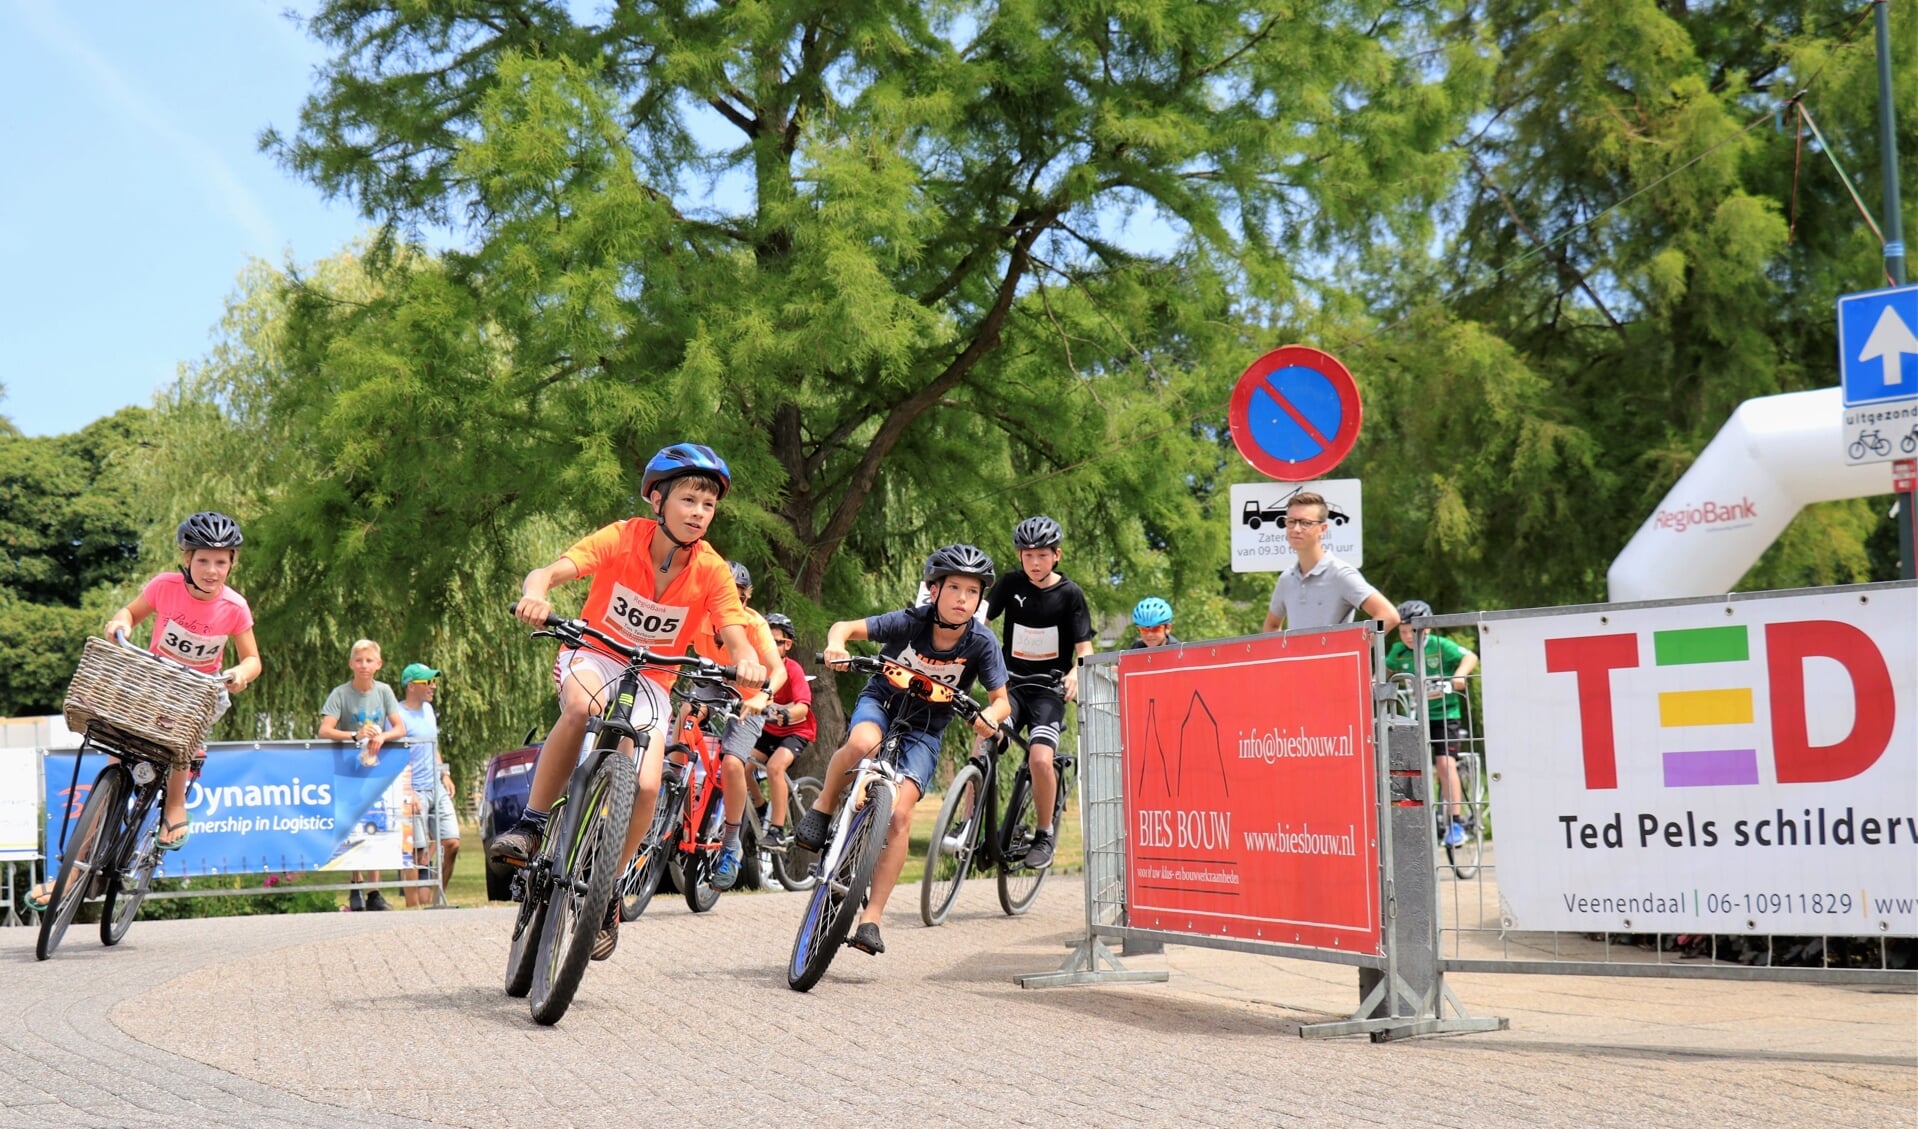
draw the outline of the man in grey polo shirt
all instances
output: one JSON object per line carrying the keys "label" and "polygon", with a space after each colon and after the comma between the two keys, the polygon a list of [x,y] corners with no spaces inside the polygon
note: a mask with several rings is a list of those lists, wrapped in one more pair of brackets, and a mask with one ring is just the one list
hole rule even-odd
{"label": "man in grey polo shirt", "polygon": [[1297,555],[1296,563],[1279,575],[1261,631],[1332,627],[1352,621],[1355,609],[1378,621],[1380,631],[1388,636],[1400,621],[1395,606],[1366,581],[1356,568],[1326,551],[1323,544],[1330,509],[1321,495],[1301,491],[1288,502],[1286,523],[1287,541]]}

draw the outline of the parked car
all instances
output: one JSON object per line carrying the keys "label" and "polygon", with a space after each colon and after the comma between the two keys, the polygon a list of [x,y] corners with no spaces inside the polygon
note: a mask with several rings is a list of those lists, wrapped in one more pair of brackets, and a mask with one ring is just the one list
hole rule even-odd
{"label": "parked car", "polygon": [[[511,828],[518,820],[526,804],[531,785],[534,762],[539,752],[537,731],[528,733],[524,744],[519,748],[495,755],[487,762],[479,811],[483,852],[496,836]],[[486,871],[488,899],[498,901],[510,900],[511,868],[495,867],[489,861]]]}

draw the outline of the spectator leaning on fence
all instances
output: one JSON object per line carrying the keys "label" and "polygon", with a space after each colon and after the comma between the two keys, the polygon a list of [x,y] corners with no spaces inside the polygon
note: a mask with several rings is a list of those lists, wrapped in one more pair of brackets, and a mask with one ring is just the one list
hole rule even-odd
{"label": "spectator leaning on fence", "polygon": [[[325,702],[317,735],[323,739],[349,742],[366,741],[360,760],[369,767],[377,763],[379,752],[385,743],[402,739],[406,733],[405,720],[392,689],[375,678],[383,664],[380,645],[363,638],[352,645],[348,659],[353,679],[332,689]],[[390,909],[380,890],[375,889],[363,900],[359,890],[350,891],[347,908],[351,911]],[[352,882],[378,882],[378,871],[352,873]]]}
{"label": "spectator leaning on fence", "polygon": [[[442,891],[449,881],[460,844],[458,819],[453,807],[453,787],[449,767],[440,752],[437,718],[434,703],[440,671],[417,662],[405,666],[400,680],[403,697],[400,706],[411,751],[411,776],[416,802],[413,837],[419,877],[429,877],[436,849],[440,858],[440,884]],[[433,905],[432,891],[427,887],[409,887],[405,893],[408,905]]]}
{"label": "spectator leaning on fence", "polygon": [[1330,510],[1322,495],[1305,491],[1294,495],[1287,506],[1286,537],[1297,558],[1294,565],[1279,574],[1262,628],[1264,632],[1331,627],[1350,622],[1357,610],[1379,621],[1379,630],[1388,635],[1400,622],[1396,607],[1366,581],[1356,568],[1327,551],[1323,544]]}

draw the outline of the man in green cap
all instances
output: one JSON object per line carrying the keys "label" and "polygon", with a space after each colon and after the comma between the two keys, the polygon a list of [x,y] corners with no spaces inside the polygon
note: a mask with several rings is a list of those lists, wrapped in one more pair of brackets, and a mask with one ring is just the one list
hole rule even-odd
{"label": "man in green cap", "polygon": [[[401,677],[403,697],[400,706],[412,752],[411,775],[417,806],[413,822],[413,843],[420,870],[406,875],[409,879],[429,875],[436,843],[441,858],[440,877],[442,891],[450,879],[459,846],[459,825],[452,801],[453,786],[449,768],[439,753],[437,717],[433,705],[440,671],[415,661],[404,668]],[[422,887],[406,887],[407,905],[422,906],[434,904],[433,890]]]}

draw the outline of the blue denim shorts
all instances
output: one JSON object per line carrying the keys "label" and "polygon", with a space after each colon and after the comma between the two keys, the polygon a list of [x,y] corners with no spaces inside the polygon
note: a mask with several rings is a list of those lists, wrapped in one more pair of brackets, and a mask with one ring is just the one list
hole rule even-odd
{"label": "blue denim shorts", "polygon": [[[936,729],[908,728],[903,731],[900,743],[901,753],[899,766],[902,772],[915,783],[923,796],[928,791],[940,751],[942,733],[951,715],[947,714],[946,720],[938,722]],[[848,726],[849,732],[864,721],[876,725],[883,734],[889,730],[891,719],[884,699],[877,695],[862,693],[856,701]]]}

